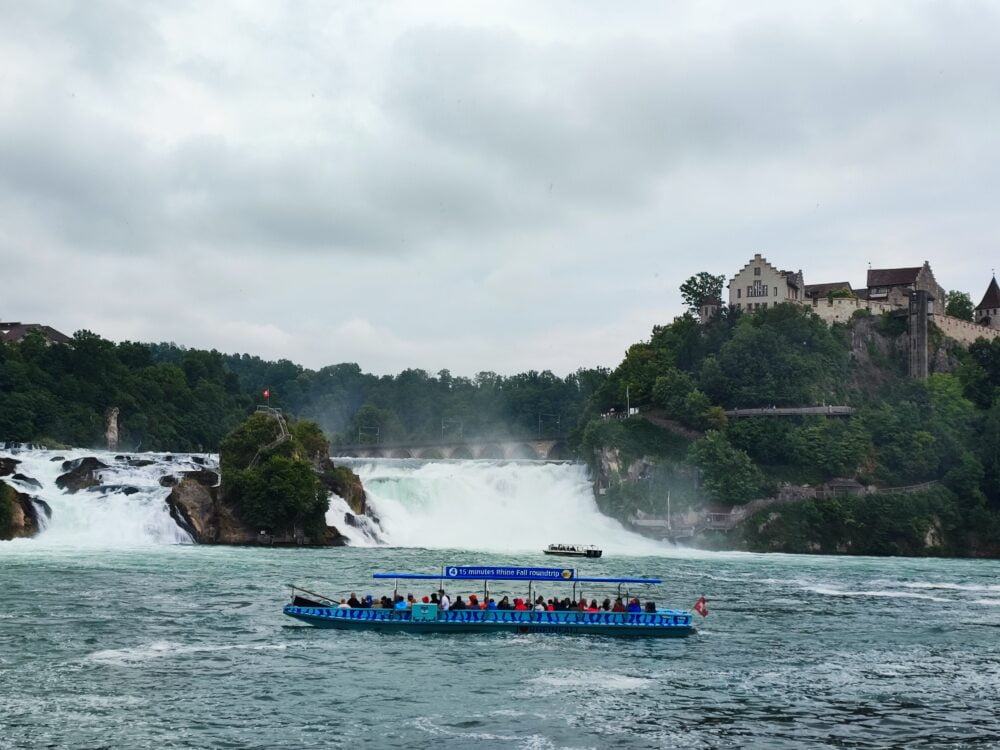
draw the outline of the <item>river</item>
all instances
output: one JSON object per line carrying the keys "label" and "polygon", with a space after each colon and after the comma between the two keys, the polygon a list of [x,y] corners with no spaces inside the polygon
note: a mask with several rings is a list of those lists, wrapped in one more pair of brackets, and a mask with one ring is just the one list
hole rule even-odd
{"label": "river", "polygon": [[[435,571],[443,564],[547,565],[534,532],[552,535],[547,501],[574,518],[568,534],[595,533],[607,520],[597,518],[575,468],[416,465],[383,462],[359,466],[390,544],[327,549],[222,548],[191,545],[164,526],[153,483],[124,500],[46,494],[54,513],[48,530],[35,539],[0,543],[0,748],[438,747],[599,748],[1000,747],[1000,563],[992,561],[801,556],[695,552],[647,542],[615,526],[606,527],[611,551],[601,560],[575,563],[587,575],[663,577],[658,604],[687,609],[703,594],[711,611],[687,640],[630,640],[580,636],[506,635],[405,636],[314,630],[281,615],[288,581],[330,595],[380,593],[370,577],[373,570]],[[70,533],[58,521],[75,504],[103,505],[105,515],[75,507],[74,524],[123,516],[118,533]],[[490,488],[509,508],[483,517],[482,494]],[[550,541],[599,542],[600,538],[546,538]],[[421,522],[427,545],[411,536]]]}

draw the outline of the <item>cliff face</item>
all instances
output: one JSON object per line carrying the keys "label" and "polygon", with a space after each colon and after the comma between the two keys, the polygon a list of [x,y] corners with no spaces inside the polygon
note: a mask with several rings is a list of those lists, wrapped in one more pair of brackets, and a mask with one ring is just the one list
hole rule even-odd
{"label": "cliff face", "polygon": [[44,523],[40,515],[49,513],[47,507],[43,502],[34,500],[28,495],[17,491],[12,487],[0,481],[0,540],[31,537],[37,534]]}

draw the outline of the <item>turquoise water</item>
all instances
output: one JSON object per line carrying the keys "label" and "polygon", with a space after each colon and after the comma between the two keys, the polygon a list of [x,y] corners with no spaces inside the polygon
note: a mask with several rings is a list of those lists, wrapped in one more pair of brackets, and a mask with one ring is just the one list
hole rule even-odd
{"label": "turquoise water", "polygon": [[1000,747],[1000,563],[991,561],[919,560],[678,553],[672,557],[614,557],[578,566],[603,575],[657,574],[667,581],[660,605],[687,608],[703,593],[712,609],[698,636],[678,641],[525,635],[406,636],[314,630],[281,615],[288,581],[328,594],[379,593],[370,580],[372,570],[432,570],[443,563],[551,564],[540,554],[507,555],[395,548],[284,550],[156,545],[114,550],[50,548],[29,541],[0,544],[0,748],[58,748],[503,747],[509,748],[716,747]]}

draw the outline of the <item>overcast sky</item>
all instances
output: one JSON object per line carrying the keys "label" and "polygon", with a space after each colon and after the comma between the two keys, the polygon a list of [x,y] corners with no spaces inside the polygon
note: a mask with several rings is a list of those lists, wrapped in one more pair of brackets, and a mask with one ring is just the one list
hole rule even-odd
{"label": "overcast sky", "polygon": [[627,347],[683,311],[677,286],[701,269],[730,277],[757,251],[782,268],[802,269],[807,283],[845,280],[863,286],[867,267],[915,266],[927,259],[944,288],[968,291],[978,304],[1000,255],[1000,2],[801,3],[568,2],[178,2],[0,0],[0,319],[50,324],[68,333],[85,327],[113,340],[159,341],[293,360],[312,368],[347,361],[379,374],[414,367],[465,374],[617,365]]}

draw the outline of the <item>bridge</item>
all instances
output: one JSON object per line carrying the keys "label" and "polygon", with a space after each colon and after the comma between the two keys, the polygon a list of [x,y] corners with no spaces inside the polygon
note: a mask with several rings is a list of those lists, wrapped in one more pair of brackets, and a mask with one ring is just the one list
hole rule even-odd
{"label": "bridge", "polygon": [[824,405],[820,406],[794,407],[735,408],[724,412],[727,417],[734,418],[759,417],[778,417],[815,415],[836,416],[852,416],[855,412],[855,407],[834,405]]}
{"label": "bridge", "polygon": [[378,458],[456,459],[535,460],[545,461],[568,460],[573,458],[564,436],[549,436],[536,438],[514,439],[477,439],[390,443],[331,446],[333,457]]}

